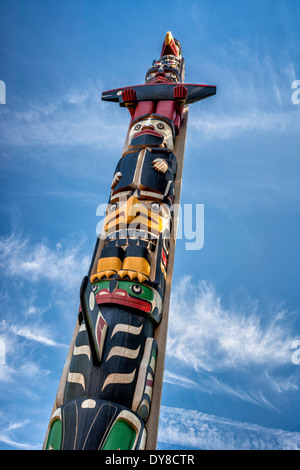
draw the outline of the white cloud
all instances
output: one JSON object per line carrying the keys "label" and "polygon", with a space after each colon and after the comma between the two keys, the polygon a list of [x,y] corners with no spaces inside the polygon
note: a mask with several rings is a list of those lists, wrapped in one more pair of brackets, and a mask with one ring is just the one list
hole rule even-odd
{"label": "white cloud", "polygon": [[31,420],[27,419],[22,422],[16,422],[10,423],[7,429],[7,431],[8,431],[20,428],[21,427],[30,423],[30,421]]}
{"label": "white cloud", "polygon": [[32,361],[27,361],[20,367],[20,371],[24,376],[25,377],[33,380],[37,378],[38,377],[42,377],[45,381],[45,377],[50,373],[48,370],[43,369],[36,363]]}
{"label": "white cloud", "polygon": [[[240,400],[263,408],[272,409],[278,411],[278,407],[266,396],[271,393],[272,399],[275,391],[275,394],[298,390],[297,381],[297,377],[291,377],[287,382],[285,378],[272,379],[266,371],[258,376],[254,380],[251,374],[248,374],[248,380],[240,385],[238,381],[229,383],[224,379],[220,379],[212,373],[203,372],[193,376],[194,380],[181,374],[175,373],[167,369],[164,372],[164,383],[166,383],[187,389],[193,389],[206,394],[211,394]],[[260,390],[264,384],[264,391]]]}
{"label": "white cloud", "polygon": [[259,310],[257,302],[251,302],[238,308],[225,309],[213,286],[204,281],[195,284],[190,277],[184,277],[173,289],[171,300],[170,317],[167,348],[167,355],[176,359],[188,367],[198,371],[216,371],[224,369],[242,369],[253,366],[266,366],[270,368],[291,362],[291,344],[294,337],[291,324],[286,321],[288,313],[280,306],[272,312],[272,316],[268,317]]}
{"label": "white cloud", "polygon": [[67,287],[71,282],[74,284],[80,280],[83,276],[88,267],[89,256],[82,254],[82,247],[86,238],[77,239],[77,243],[71,242],[58,243],[55,248],[50,248],[45,241],[41,241],[35,244],[20,233],[13,232],[10,236],[0,237],[0,269],[5,272],[6,276],[22,278],[28,280],[36,281],[45,279],[57,283],[61,282],[61,287]]}
{"label": "white cloud", "polygon": [[124,142],[129,121],[129,116],[126,110],[118,111],[118,104],[101,102],[101,90],[94,86],[87,86],[84,91],[75,89],[68,91],[65,95],[54,97],[51,103],[31,103],[27,107],[16,110],[8,108],[4,110],[3,130],[1,140],[2,145],[15,146],[70,146],[83,145],[98,148],[106,144],[113,146],[118,145],[121,149]]}
{"label": "white cloud", "polygon": [[164,382],[180,387],[193,389],[202,393],[243,401],[253,405],[280,412],[286,401],[296,394],[300,389],[299,370],[291,362],[292,346],[295,335],[293,320],[294,316],[280,305],[273,308],[255,301],[244,298],[240,305],[236,304],[225,308],[212,285],[204,281],[194,283],[191,277],[186,276],[174,284],[171,297],[170,312],[166,357],[166,367]]}
{"label": "white cloud", "polygon": [[211,77],[215,77],[214,82],[217,87],[217,93],[215,97],[209,98],[209,103],[191,105],[191,117],[188,125],[191,133],[190,140],[200,145],[203,138],[218,140],[219,139],[233,139],[242,135],[250,137],[262,135],[277,135],[283,132],[290,134],[298,135],[298,108],[291,104],[292,91],[291,86],[295,76],[295,67],[293,62],[286,51],[275,58],[267,49],[257,48],[243,40],[229,39],[219,51],[218,63],[211,63],[208,58],[207,68]]}
{"label": "white cloud", "polygon": [[172,384],[175,384],[185,388],[199,388],[198,383],[188,378],[178,374],[176,374],[168,370],[164,370],[164,382]]}
{"label": "white cloud", "polygon": [[17,441],[12,439],[7,435],[4,433],[0,433],[0,442],[2,442],[7,445],[14,447],[21,450],[32,450],[41,448],[38,445],[34,444],[30,444]]}
{"label": "white cloud", "polygon": [[[33,395],[33,384],[45,379],[49,372],[43,365],[43,360],[40,360],[39,354],[35,357],[33,353],[37,347],[41,351],[40,346],[50,348],[60,348],[64,351],[68,350],[69,345],[58,342],[55,338],[58,331],[49,325],[40,321],[36,322],[24,322],[22,315],[15,315],[14,322],[3,320],[0,323],[1,336],[6,346],[6,353],[4,358],[4,362],[0,365],[0,383],[5,384],[14,382],[23,385],[22,394]],[[53,353],[53,350],[48,353]]]}
{"label": "white cloud", "polygon": [[[0,369],[0,379],[2,383],[16,381],[26,378],[44,377],[49,373],[34,355],[35,349],[43,347],[52,348],[66,348],[70,347],[65,342],[67,328],[73,328],[75,323],[79,301],[78,291],[82,277],[86,274],[89,259],[84,253],[85,237],[81,235],[71,236],[66,240],[61,240],[53,249],[45,241],[33,242],[30,238],[26,238],[15,230],[10,236],[0,237],[0,270],[3,279],[1,295],[2,306],[6,317],[0,321],[0,330],[2,342],[5,347],[5,352]],[[59,322],[60,328],[56,327]]]}
{"label": "white cloud", "polygon": [[274,112],[270,110],[266,110],[255,107],[251,107],[245,111],[243,108],[240,112],[235,111],[230,113],[220,110],[203,114],[198,113],[190,120],[189,125],[192,134],[196,133],[198,137],[192,135],[191,140],[195,145],[196,142],[201,143],[201,139],[199,139],[199,135],[206,138],[231,139],[242,134],[253,136],[253,132],[260,133],[271,133],[275,132],[277,134],[288,130],[290,134],[297,132],[297,120],[293,110],[289,111],[278,111]]}
{"label": "white cloud", "polygon": [[14,435],[16,431],[21,430],[32,422],[28,419],[23,420],[25,421],[19,422],[12,422],[8,424],[4,429],[0,432],[0,441],[9,446],[22,450],[29,450],[40,449],[42,445],[36,443],[32,444],[16,440]]}
{"label": "white cloud", "polygon": [[9,328],[11,332],[18,336],[43,344],[47,346],[54,346],[52,347],[62,346],[67,347],[67,345],[62,345],[53,340],[50,336],[47,331],[43,331],[43,330],[40,326],[36,328],[30,325],[30,327],[24,326],[11,325]]}
{"label": "white cloud", "polygon": [[72,89],[67,95],[65,98],[68,103],[75,104],[80,104],[86,101],[90,96],[90,95],[89,91],[78,90],[76,89]]}
{"label": "white cloud", "polygon": [[0,382],[5,383],[7,383],[13,381],[15,375],[15,371],[12,367],[7,365],[8,364],[0,364]]}
{"label": "white cloud", "polygon": [[178,445],[192,449],[213,450],[300,450],[300,433],[265,427],[249,423],[229,419],[203,413],[195,410],[191,410],[162,406],[161,410],[158,441],[164,443],[171,445]]}
{"label": "white cloud", "polygon": [[270,372],[266,371],[265,372],[265,376],[264,378],[271,388],[279,394],[283,394],[290,391],[298,391],[297,380],[296,374],[291,375],[287,378],[272,376]]}

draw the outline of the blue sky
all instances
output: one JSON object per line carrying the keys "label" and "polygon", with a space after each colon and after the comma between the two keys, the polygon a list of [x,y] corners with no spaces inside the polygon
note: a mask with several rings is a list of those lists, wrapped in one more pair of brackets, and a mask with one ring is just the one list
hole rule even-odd
{"label": "blue sky", "polygon": [[299,162],[299,129],[300,105],[292,102],[293,82],[300,79],[300,2],[296,0],[211,1],[153,1],[149,4],[135,1],[0,0],[0,79],[6,83],[6,104],[0,104],[1,136],[1,193],[0,272],[1,280],[0,353],[0,449],[41,449],[59,381],[76,320],[80,283],[88,268],[96,241],[97,206],[106,202],[114,170],[121,153],[129,121],[128,111],[100,100],[102,91],[143,82],[145,73],[159,53],[165,33],[169,30],[181,41],[186,64],[186,82],[217,85],[217,95],[190,106],[182,190],[181,204],[204,204],[204,245],[200,251],[186,251],[186,239],[177,240],[158,449],[300,449],[299,417],[300,357],[295,348],[300,337],[299,258],[300,219]]}

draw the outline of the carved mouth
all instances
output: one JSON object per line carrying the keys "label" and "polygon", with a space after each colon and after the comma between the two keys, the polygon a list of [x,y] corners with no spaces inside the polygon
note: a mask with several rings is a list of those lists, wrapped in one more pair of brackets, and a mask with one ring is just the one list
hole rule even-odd
{"label": "carved mouth", "polygon": [[156,132],[151,130],[152,129],[146,129],[134,135],[134,138],[141,135],[152,135],[158,137],[162,137],[162,135]]}
{"label": "carved mouth", "polygon": [[120,304],[125,306],[129,306],[145,312],[150,313],[151,309],[151,303],[145,300],[135,298],[130,296],[125,290],[121,289],[115,289],[112,293],[107,289],[102,289],[96,294],[95,298],[98,305],[106,303],[111,303]]}
{"label": "carved mouth", "polygon": [[154,77],[151,81],[150,79],[149,84],[162,83],[174,83],[174,81],[166,77],[162,76],[156,76],[158,77]]}

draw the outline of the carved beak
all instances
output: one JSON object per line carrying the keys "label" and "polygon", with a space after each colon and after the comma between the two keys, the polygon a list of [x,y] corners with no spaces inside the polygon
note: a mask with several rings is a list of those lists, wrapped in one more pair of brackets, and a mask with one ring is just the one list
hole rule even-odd
{"label": "carved beak", "polygon": [[177,48],[173,37],[171,32],[170,31],[166,33],[165,39],[162,47],[161,56],[161,57],[165,55],[174,55],[177,57],[179,56]]}

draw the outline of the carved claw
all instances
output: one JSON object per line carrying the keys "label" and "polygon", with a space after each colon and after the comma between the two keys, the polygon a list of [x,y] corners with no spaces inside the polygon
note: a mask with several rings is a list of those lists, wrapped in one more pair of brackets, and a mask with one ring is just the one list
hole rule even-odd
{"label": "carved claw", "polygon": [[138,273],[135,271],[128,271],[128,275],[131,280],[132,280],[138,276]]}
{"label": "carved claw", "polygon": [[98,282],[96,281],[100,280],[105,277],[108,278],[116,274],[116,271],[112,270],[107,270],[95,274],[91,276],[91,283]]}
{"label": "carved claw", "polygon": [[141,273],[138,273],[137,277],[139,282],[141,283],[149,279],[147,276]]}
{"label": "carved claw", "polygon": [[122,270],[118,271],[117,275],[121,278],[126,277],[124,276],[128,275],[128,270]]}
{"label": "carved claw", "polygon": [[136,271],[128,270],[121,270],[117,273],[120,278],[125,278],[123,277],[127,276],[132,280],[134,280],[136,277],[140,283],[144,282],[144,281],[149,279],[148,276],[142,273]]}

